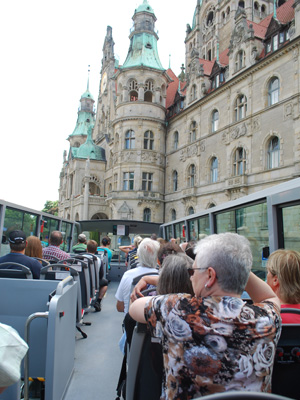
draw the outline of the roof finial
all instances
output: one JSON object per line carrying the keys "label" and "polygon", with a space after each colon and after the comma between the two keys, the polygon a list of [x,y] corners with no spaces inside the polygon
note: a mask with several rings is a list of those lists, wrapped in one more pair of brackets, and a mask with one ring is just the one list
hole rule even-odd
{"label": "roof finial", "polygon": [[274,16],[273,14],[275,20],[276,18],[277,20],[277,15],[276,4],[276,0],[274,0]]}
{"label": "roof finial", "polygon": [[219,38],[220,37],[216,36],[217,44],[217,49],[216,60],[218,64],[219,62]]}
{"label": "roof finial", "polygon": [[87,91],[89,91],[89,81],[90,69],[90,65],[88,65],[88,74],[87,87]]}
{"label": "roof finial", "polygon": [[169,54],[169,69],[171,69],[171,54]]}

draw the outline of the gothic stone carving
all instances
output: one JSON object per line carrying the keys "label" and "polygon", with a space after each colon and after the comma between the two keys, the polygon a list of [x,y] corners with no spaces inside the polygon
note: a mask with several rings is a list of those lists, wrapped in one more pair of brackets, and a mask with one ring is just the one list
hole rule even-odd
{"label": "gothic stone carving", "polygon": [[247,128],[245,123],[241,124],[243,125],[235,126],[233,129],[231,133],[231,137],[232,139],[236,139],[247,134]]}

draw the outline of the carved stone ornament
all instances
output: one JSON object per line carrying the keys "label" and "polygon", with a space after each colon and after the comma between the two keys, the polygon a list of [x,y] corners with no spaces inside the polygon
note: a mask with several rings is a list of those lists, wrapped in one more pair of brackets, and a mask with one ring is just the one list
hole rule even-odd
{"label": "carved stone ornament", "polygon": [[241,124],[243,125],[235,126],[233,129],[231,133],[231,137],[232,139],[236,139],[242,136],[245,136],[247,132],[247,128],[245,123]]}
{"label": "carved stone ornament", "polygon": [[194,144],[190,146],[182,150],[181,149],[180,156],[180,160],[182,161],[186,161],[186,159],[195,156],[197,156],[197,144]]}
{"label": "carved stone ornament", "polygon": [[289,104],[285,105],[284,114],[284,120],[289,119],[293,117],[293,104],[291,103],[287,103]]}
{"label": "carved stone ornament", "polygon": [[259,131],[260,129],[260,120],[259,118],[255,118],[252,123],[252,131],[255,132]]}
{"label": "carved stone ornament", "polygon": [[293,36],[294,38],[296,31],[294,22],[290,27],[288,31],[289,33],[290,39],[293,39]]}

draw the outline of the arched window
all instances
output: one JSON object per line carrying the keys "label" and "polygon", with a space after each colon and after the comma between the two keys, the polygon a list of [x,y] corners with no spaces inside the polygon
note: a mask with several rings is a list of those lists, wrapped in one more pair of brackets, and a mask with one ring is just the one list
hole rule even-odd
{"label": "arched window", "polygon": [[269,106],[275,104],[279,101],[279,89],[280,85],[279,84],[279,80],[277,77],[273,77],[270,81],[268,87],[268,104]]}
{"label": "arched window", "polygon": [[247,109],[247,100],[246,96],[242,95],[239,95],[236,101],[235,108],[235,121],[238,121],[246,117]]}
{"label": "arched window", "polygon": [[144,149],[153,150],[154,146],[154,135],[152,131],[146,131],[144,134]]}
{"label": "arched window", "polygon": [[195,84],[192,86],[191,93],[191,101],[196,100],[197,98],[197,87]]}
{"label": "arched window", "polygon": [[219,120],[219,114],[218,110],[213,110],[211,117],[211,120],[212,132],[214,132],[218,130]]}
{"label": "arched window", "polygon": [[193,207],[189,207],[188,211],[188,215],[190,215],[194,214],[194,208]]}
{"label": "arched window", "polygon": [[143,212],[143,221],[146,222],[151,222],[151,209],[149,208],[145,208]]}
{"label": "arched window", "polygon": [[129,83],[129,97],[131,102],[133,101],[137,101],[138,99],[138,85],[136,80],[134,79],[132,79]]}
{"label": "arched window", "polygon": [[128,130],[125,135],[125,149],[134,149],[135,147],[135,134],[133,130]]}
{"label": "arched window", "polygon": [[92,195],[100,195],[100,189],[95,183],[91,182],[89,184],[89,194]]}
{"label": "arched window", "polygon": [[254,2],[254,7],[255,11],[259,11],[259,5],[257,1]]}
{"label": "arched window", "polygon": [[171,211],[171,220],[176,220],[176,211],[177,210],[173,209]]}
{"label": "arched window", "polygon": [[210,167],[211,175],[211,182],[213,183],[217,182],[218,178],[218,159],[215,157],[213,157],[211,161],[211,169]]}
{"label": "arched window", "polygon": [[275,136],[271,138],[270,142],[269,140],[268,151],[268,168],[271,169],[279,167],[280,155],[280,142],[278,137]]}
{"label": "arched window", "polygon": [[233,169],[233,175],[236,176],[242,175],[245,174],[246,166],[246,153],[244,149],[242,148],[237,148],[234,154]]}
{"label": "arched window", "polygon": [[196,128],[197,126],[195,121],[193,121],[190,126],[190,143],[194,142],[196,139]]}
{"label": "arched window", "polygon": [[245,52],[242,50],[241,50],[236,54],[235,63],[235,71],[237,71],[241,69],[245,66]]}
{"label": "arched window", "polygon": [[174,151],[175,150],[179,149],[178,148],[179,139],[179,135],[178,131],[175,131],[174,134],[173,141],[174,139],[173,144]]}
{"label": "arched window", "polygon": [[195,186],[196,170],[195,165],[193,164],[191,165],[190,165],[188,173],[188,185],[189,187],[193,187]]}
{"label": "arched window", "polygon": [[173,174],[173,190],[174,192],[178,190],[178,175],[177,171],[174,171]]}
{"label": "arched window", "polygon": [[245,2],[243,1],[239,1],[238,6],[241,8],[245,8]]}
{"label": "arched window", "polygon": [[151,102],[153,101],[153,98],[154,84],[152,80],[147,80],[144,86],[144,101]]}

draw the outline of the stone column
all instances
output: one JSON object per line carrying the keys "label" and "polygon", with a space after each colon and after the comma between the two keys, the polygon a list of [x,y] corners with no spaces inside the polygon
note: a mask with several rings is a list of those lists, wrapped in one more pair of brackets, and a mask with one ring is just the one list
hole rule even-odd
{"label": "stone column", "polygon": [[88,219],[88,211],[89,193],[89,187],[90,169],[90,161],[88,158],[86,161],[85,171],[85,175],[84,182],[85,183],[84,188],[84,196],[83,215],[83,219],[86,220]]}
{"label": "stone column", "polygon": [[140,101],[144,101],[144,83],[139,83],[138,86],[138,100]]}

